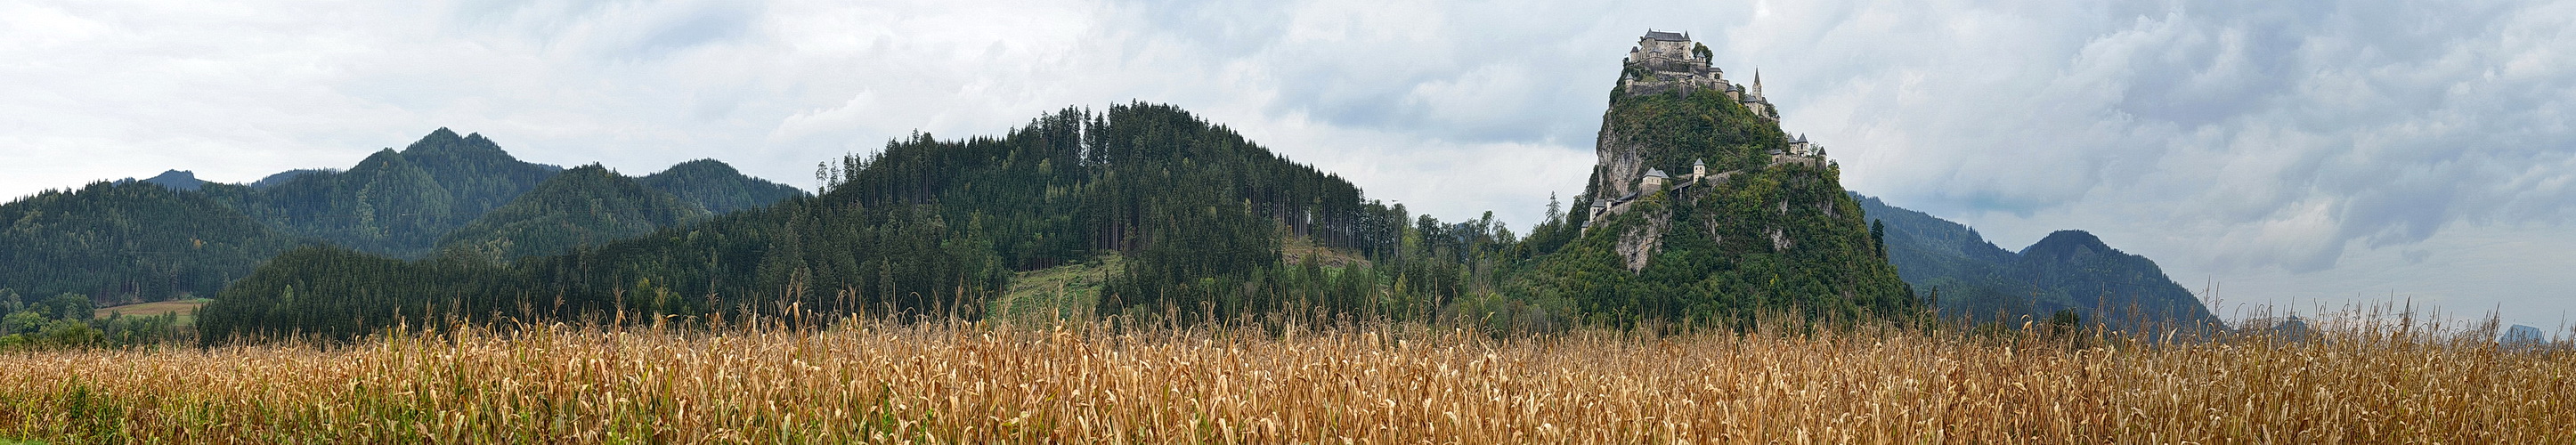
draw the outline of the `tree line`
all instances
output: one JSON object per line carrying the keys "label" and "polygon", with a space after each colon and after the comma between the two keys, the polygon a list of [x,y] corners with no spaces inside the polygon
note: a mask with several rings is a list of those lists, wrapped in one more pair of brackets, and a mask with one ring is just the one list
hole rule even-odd
{"label": "tree line", "polygon": [[[1231,319],[1298,316],[1456,322],[1503,330],[1548,329],[1568,323],[1628,323],[1656,319],[1724,322],[1769,309],[1856,316],[1897,313],[1911,303],[1829,168],[1765,168],[1745,181],[1656,205],[1695,228],[1676,232],[1667,252],[1641,273],[1618,268],[1610,250],[1621,230],[1584,231],[1582,217],[1551,202],[1549,215],[1524,238],[1490,215],[1452,223],[1368,197],[1345,179],[1280,157],[1234,132],[1169,105],[1134,103],[1097,110],[1065,108],[1001,135],[944,140],[918,133],[892,141],[882,150],[817,165],[818,194],[556,255],[497,262],[436,258],[405,262],[342,248],[310,247],[287,252],[227,290],[200,314],[205,341],[274,334],[360,335],[410,320],[576,319],[708,323],[746,318],[836,315],[976,317],[981,304],[1005,291],[1011,274],[1074,263],[1106,253],[1124,257],[1119,273],[1105,284],[1093,313],[1127,319]],[[1716,113],[1693,127],[1741,138],[1713,146],[1729,165],[1752,165],[1759,149],[1784,143],[1776,129],[1760,132],[1722,128],[1754,117],[1720,96],[1683,104]],[[1775,230],[1809,246],[1786,252],[1746,234]],[[1282,247],[1293,242],[1351,258],[1290,257]]]}

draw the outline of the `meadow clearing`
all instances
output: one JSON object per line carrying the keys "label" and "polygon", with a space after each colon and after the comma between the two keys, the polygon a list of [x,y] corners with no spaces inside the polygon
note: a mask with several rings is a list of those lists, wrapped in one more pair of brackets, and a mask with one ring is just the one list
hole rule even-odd
{"label": "meadow clearing", "polygon": [[184,326],[193,325],[194,312],[213,300],[209,299],[187,299],[133,304],[94,309],[94,318],[104,319],[116,316],[147,316],[167,314],[177,315],[177,325]]}
{"label": "meadow clearing", "polygon": [[852,318],[823,327],[615,328],[530,325],[496,329],[459,327],[432,334],[388,334],[351,343],[275,342],[238,346],[0,352],[0,437],[61,443],[563,443],[992,443],[2576,443],[2576,353],[2514,351],[2461,337],[2372,328],[2329,329],[2302,343],[2257,338],[2149,343],[2133,337],[1953,332],[1884,326],[1805,332],[1647,334],[1589,329],[1513,340],[1425,326],[1285,327],[1226,329],[1035,327],[959,322],[903,324]]}

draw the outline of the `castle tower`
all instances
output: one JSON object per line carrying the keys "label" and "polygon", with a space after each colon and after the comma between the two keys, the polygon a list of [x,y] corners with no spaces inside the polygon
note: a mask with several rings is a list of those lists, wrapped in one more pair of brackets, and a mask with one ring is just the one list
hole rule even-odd
{"label": "castle tower", "polygon": [[[1650,30],[1639,41],[1630,58],[1630,63],[1641,65],[1649,70],[1687,73],[1697,57],[1693,49],[1693,43],[1687,34]],[[1698,65],[1705,65],[1704,61]]]}
{"label": "castle tower", "polygon": [[1639,190],[1640,195],[1656,193],[1661,190],[1668,175],[1658,169],[1649,169],[1641,180],[1641,184]]}
{"label": "castle tower", "polygon": [[1763,93],[1763,88],[1760,73],[1757,68],[1749,93],[1749,97],[1753,100],[1767,102]]}
{"label": "castle tower", "polygon": [[1692,178],[1695,181],[1707,177],[1707,168],[1704,160],[1694,160]]}
{"label": "castle tower", "polygon": [[1584,224],[1584,230],[1586,230],[1608,212],[1611,206],[1609,200],[1603,199],[1595,199],[1590,206]]}

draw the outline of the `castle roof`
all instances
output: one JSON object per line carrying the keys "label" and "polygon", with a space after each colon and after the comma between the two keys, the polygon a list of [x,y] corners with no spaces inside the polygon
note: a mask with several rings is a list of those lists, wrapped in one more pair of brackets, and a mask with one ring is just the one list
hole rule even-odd
{"label": "castle roof", "polygon": [[1645,36],[1646,39],[1661,41],[1671,41],[1675,42],[1684,41],[1689,41],[1689,38],[1685,35],[1677,33],[1650,30]]}
{"label": "castle roof", "polygon": [[1645,173],[1644,177],[1663,178],[1667,178],[1670,176],[1658,169],[1650,169]]}
{"label": "castle roof", "polygon": [[1693,165],[1696,167],[1705,166],[1704,160],[1700,159],[1695,159]]}

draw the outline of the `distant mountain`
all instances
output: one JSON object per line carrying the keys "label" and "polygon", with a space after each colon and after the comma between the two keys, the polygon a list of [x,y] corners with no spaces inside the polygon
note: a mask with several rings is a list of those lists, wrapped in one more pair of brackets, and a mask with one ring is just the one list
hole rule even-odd
{"label": "distant mountain", "polygon": [[[666,193],[610,172],[568,180],[533,199],[526,196],[564,171],[559,167],[519,161],[480,134],[459,135],[442,127],[402,150],[380,150],[348,169],[306,169],[283,172],[246,185],[203,182],[187,171],[173,170],[151,179],[103,182],[75,191],[49,192],[1,205],[0,236],[0,286],[33,296],[73,291],[91,295],[103,304],[210,295],[292,245],[316,242],[340,245],[363,252],[406,258],[425,256],[451,237],[513,246],[492,253],[501,257],[560,252],[573,245],[602,242],[704,217],[703,208],[737,209],[761,206],[801,191],[741,175],[719,161],[703,160],[677,166],[661,175]],[[493,214],[524,198],[529,202],[503,215]],[[691,203],[673,196],[673,191],[707,200]],[[454,234],[473,224],[474,233]]]}
{"label": "distant mountain", "polygon": [[2500,336],[2498,341],[2500,345],[2508,348],[2525,349],[2535,349],[2543,346],[2551,340],[2545,332],[2536,327],[2525,325],[2516,324],[2511,326]]}
{"label": "distant mountain", "polygon": [[174,170],[168,170],[152,178],[139,180],[128,178],[115,182],[119,184],[142,182],[160,185],[174,190],[187,191],[193,191],[198,189],[207,182],[196,178],[192,171]]}
{"label": "distant mountain", "polygon": [[189,296],[212,296],[229,281],[248,275],[259,262],[293,246],[296,241],[203,195],[145,182],[114,184],[99,181],[77,190],[48,191],[0,206],[0,286],[37,299],[64,293],[80,293],[106,304],[161,300]]}
{"label": "distant mountain", "polygon": [[[481,219],[565,170],[557,166],[522,162],[479,133],[460,136],[442,127],[400,151],[382,150],[347,170],[309,169],[278,173],[247,186],[218,186],[208,191],[251,215],[294,234],[366,252],[405,258],[418,258],[440,248],[455,231]],[[700,160],[680,164],[643,179],[641,184],[717,214],[762,206],[804,193],[796,188],[746,176],[720,161]],[[588,222],[624,225],[625,218],[593,219],[552,219],[557,223]],[[581,230],[587,236],[631,233],[625,229],[603,227]],[[519,234],[467,234],[473,240],[519,239]],[[539,217],[531,209],[494,224],[522,224],[518,219]],[[509,249],[513,256],[560,251],[551,247],[537,250]],[[599,190],[607,196],[622,195],[622,190]],[[586,182],[590,185],[617,187],[606,182]],[[487,230],[503,230],[501,226],[486,226]]]}
{"label": "distant mountain", "polygon": [[562,167],[521,161],[506,152],[497,144],[476,133],[460,137],[442,127],[403,150],[403,156],[417,165],[437,183],[450,193],[457,212],[479,214],[500,207],[544,181],[563,171]]}
{"label": "distant mountain", "polygon": [[498,261],[528,256],[560,254],[579,247],[628,238],[702,219],[711,214],[699,206],[594,164],[567,170],[502,206],[448,234],[439,242],[442,257],[451,255]]}
{"label": "distant mountain", "polygon": [[479,134],[462,136],[442,127],[399,152],[389,149],[376,152],[345,172],[319,171],[294,175],[267,187],[225,186],[206,187],[208,193],[258,219],[296,235],[369,252],[409,258],[427,254],[443,235],[507,202],[561,171],[560,167],[519,161]]}
{"label": "distant mountain", "polygon": [[1985,240],[1971,228],[1919,212],[1886,205],[1878,199],[1856,195],[1869,218],[1885,224],[1884,241],[1899,275],[1921,295],[1940,294],[1936,307],[1944,318],[1988,321],[2018,317],[2043,317],[2063,309],[2077,310],[2088,320],[2104,322],[2116,328],[2133,328],[2159,323],[2219,325],[2220,321],[2189,290],[2170,280],[2152,260],[2113,249],[2091,234],[2077,230],[2057,231],[2019,252],[2006,251]]}
{"label": "distant mountain", "polygon": [[744,175],[725,163],[711,159],[701,159],[682,163],[640,179],[641,185],[673,194],[684,200],[695,203],[712,213],[721,214],[762,207],[790,198],[804,195],[803,191],[793,187]]}

